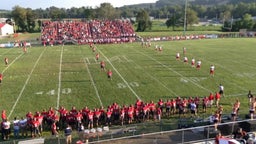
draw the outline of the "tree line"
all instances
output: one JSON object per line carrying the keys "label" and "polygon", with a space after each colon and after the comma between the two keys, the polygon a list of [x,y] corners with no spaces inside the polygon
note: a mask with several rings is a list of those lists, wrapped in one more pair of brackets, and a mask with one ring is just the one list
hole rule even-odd
{"label": "tree line", "polygon": [[[93,19],[106,19],[129,18],[136,18],[136,20],[131,22],[136,23],[137,26],[136,31],[144,31],[152,28],[152,23],[150,17],[157,19],[166,19],[166,26],[172,28],[174,31],[176,27],[184,25],[185,4],[173,5],[167,5],[160,7],[150,4],[142,8],[136,7],[126,6],[118,8],[114,8],[110,3],[102,3],[100,6],[95,8],[81,6],[83,7],[77,8],[73,7],[68,9],[64,8],[59,8],[54,6],[44,9],[38,9],[24,8],[19,6],[15,6],[10,13],[1,13],[0,16],[6,16],[13,19],[18,31],[24,32],[25,31],[29,32],[40,31],[40,27],[43,19],[55,20],[72,19],[90,20]],[[206,6],[206,5],[193,4],[189,1],[186,6],[186,22],[185,26],[195,24],[199,22],[199,19],[212,20],[224,24],[222,31],[236,31],[242,28],[245,29],[256,29],[256,25],[251,16],[256,16],[256,2],[244,3],[242,2],[233,4],[217,5]],[[10,23],[12,21],[7,21]]]}

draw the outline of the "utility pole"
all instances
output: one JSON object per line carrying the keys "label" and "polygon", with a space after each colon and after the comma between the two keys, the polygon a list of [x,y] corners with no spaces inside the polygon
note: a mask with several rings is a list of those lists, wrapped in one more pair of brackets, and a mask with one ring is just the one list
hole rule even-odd
{"label": "utility pole", "polygon": [[186,34],[186,30],[187,16],[187,0],[185,0],[185,6],[184,19],[184,23],[183,36],[187,35]]}

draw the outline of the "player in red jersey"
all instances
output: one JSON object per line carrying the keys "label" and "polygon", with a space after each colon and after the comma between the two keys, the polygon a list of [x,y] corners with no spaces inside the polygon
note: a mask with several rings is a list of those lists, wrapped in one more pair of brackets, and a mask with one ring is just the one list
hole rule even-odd
{"label": "player in red jersey", "polygon": [[101,70],[106,71],[105,69],[106,63],[105,65],[105,61],[101,61],[100,64]]}
{"label": "player in red jersey", "polygon": [[96,55],[96,60],[98,61],[100,56],[98,52]]}
{"label": "player in red jersey", "polygon": [[3,78],[3,74],[0,73],[0,85],[2,82]]}
{"label": "player in red jersey", "polygon": [[109,69],[107,73],[108,78],[111,80],[112,80],[112,71]]}

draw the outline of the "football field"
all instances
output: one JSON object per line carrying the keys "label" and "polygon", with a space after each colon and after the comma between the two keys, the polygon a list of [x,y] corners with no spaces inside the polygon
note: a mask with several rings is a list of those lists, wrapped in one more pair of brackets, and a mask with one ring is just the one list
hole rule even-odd
{"label": "football field", "polygon": [[[86,106],[92,109],[102,106],[105,108],[115,102],[121,105],[127,105],[134,104],[137,98],[145,102],[153,101],[156,103],[160,98],[164,100],[175,98],[179,96],[183,97],[208,96],[210,92],[217,93],[219,84],[225,85],[225,99],[221,102],[224,106],[231,107],[231,104],[235,102],[232,98],[240,98],[242,109],[248,110],[246,95],[250,89],[254,95],[256,91],[256,61],[255,57],[256,53],[256,38],[236,38],[234,39],[219,39],[197,40],[177,41],[155,42],[148,48],[142,47],[140,43],[110,44],[112,45],[96,45],[96,52],[93,52],[89,45],[62,45],[50,47],[34,47],[28,48],[28,52],[24,53],[21,48],[4,48],[0,49],[0,71],[3,75],[3,80],[0,86],[0,110],[6,109],[8,118],[12,119],[16,116],[20,117],[25,115],[28,111],[33,112],[47,110],[51,107],[57,108],[62,105],[69,111],[73,105],[79,110]],[[107,72],[100,69],[100,63],[103,59],[106,63],[106,70],[112,69],[113,75],[112,80],[108,79]],[[192,58],[202,61],[202,66],[200,70],[191,67],[190,62]],[[188,64],[183,63],[183,46],[187,49]],[[214,77],[209,74],[210,65],[215,65],[215,73]],[[164,48],[162,52],[155,50],[155,45],[160,45]],[[178,51],[181,55],[181,60],[177,61],[174,57]],[[4,61],[5,56],[9,59],[9,64],[5,66]],[[95,58],[97,52],[100,56],[98,62]],[[230,109],[225,109],[228,113]]]}

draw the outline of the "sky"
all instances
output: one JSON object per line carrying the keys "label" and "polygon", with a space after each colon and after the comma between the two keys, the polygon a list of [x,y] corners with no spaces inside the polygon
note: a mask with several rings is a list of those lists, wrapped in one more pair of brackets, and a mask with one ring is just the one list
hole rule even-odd
{"label": "sky", "polygon": [[88,6],[93,8],[98,7],[99,7],[101,3],[107,2],[112,4],[113,7],[120,7],[126,5],[136,4],[145,3],[154,3],[158,0],[10,0],[3,2],[3,0],[1,0],[2,2],[0,6],[0,9],[8,10],[12,10],[13,7],[17,5],[18,5],[25,8],[30,8],[35,9],[40,8],[44,9],[53,6],[60,8],[69,8],[74,7],[78,8],[83,6],[87,7]]}

